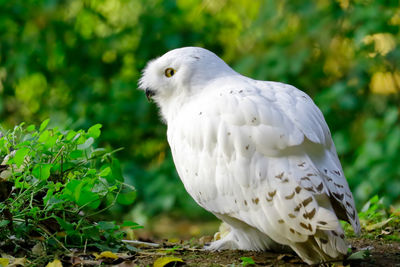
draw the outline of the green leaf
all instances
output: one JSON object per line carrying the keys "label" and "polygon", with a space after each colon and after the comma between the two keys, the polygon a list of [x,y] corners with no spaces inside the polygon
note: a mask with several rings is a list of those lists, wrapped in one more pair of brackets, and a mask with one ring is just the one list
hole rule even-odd
{"label": "green leaf", "polygon": [[83,150],[88,148],[94,143],[94,139],[93,137],[89,137],[84,143],[77,146],[77,147],[79,150]]}
{"label": "green leaf", "polygon": [[90,157],[92,158],[101,156],[107,153],[107,150],[103,148],[97,148],[95,149],[91,152]]}
{"label": "green leaf", "polygon": [[362,250],[357,252],[356,252],[350,255],[347,259],[348,260],[362,260],[368,258],[370,254],[369,250]]}
{"label": "green leaf", "polygon": [[143,226],[142,226],[137,223],[130,221],[125,221],[119,226],[124,227],[129,227],[131,229],[136,229],[143,228]]}
{"label": "green leaf", "polygon": [[122,172],[119,160],[114,158],[113,157],[111,166],[113,178],[116,180],[123,182],[124,180],[122,173]]}
{"label": "green leaf", "polygon": [[27,132],[31,132],[35,130],[35,125],[31,124],[33,125],[29,125],[26,129]]}
{"label": "green leaf", "polygon": [[48,203],[49,199],[53,197],[54,191],[54,190],[55,189],[52,188],[48,189],[48,190],[45,197],[43,198],[43,202],[46,206]]}
{"label": "green leaf", "polygon": [[48,139],[50,136],[50,132],[49,130],[45,130],[47,131],[42,132],[39,137],[38,142],[43,143],[45,143]]}
{"label": "green leaf", "polygon": [[92,239],[96,241],[100,241],[101,239],[100,231],[99,231],[98,227],[94,226],[89,226],[82,229],[84,234]]}
{"label": "green leaf", "polygon": [[118,226],[114,223],[116,222],[110,221],[100,221],[99,220],[98,225],[101,230],[107,231],[110,230],[114,230],[118,229]]}
{"label": "green leaf", "polygon": [[5,226],[9,224],[8,223],[11,221],[7,220],[1,220],[0,223],[0,228]]}
{"label": "green leaf", "polygon": [[89,136],[94,138],[95,139],[99,137],[101,133],[100,129],[102,126],[101,124],[97,124],[89,128],[88,133]]}
{"label": "green leaf", "polygon": [[77,159],[82,157],[83,155],[83,151],[81,150],[74,150],[69,154],[71,159]]}
{"label": "green leaf", "polygon": [[47,119],[41,123],[39,130],[39,132],[42,132],[47,126],[50,120],[51,119]]}
{"label": "green leaf", "polygon": [[33,168],[32,173],[35,177],[41,180],[45,180],[45,179],[49,178],[50,174],[50,172],[52,165],[50,164],[38,164]]}
{"label": "green leaf", "polygon": [[137,195],[136,191],[132,190],[134,191],[132,191],[125,193],[120,193],[117,198],[117,203],[124,205],[128,205],[132,204],[135,200]]}
{"label": "green leaf", "polygon": [[108,176],[111,172],[111,168],[109,167],[107,167],[103,169],[99,174],[99,176],[104,177]]}
{"label": "green leaf", "polygon": [[24,160],[27,155],[29,152],[29,148],[25,147],[25,148],[18,149],[15,154],[14,158],[14,162],[18,168],[24,163]]}
{"label": "green leaf", "polygon": [[72,140],[77,134],[78,133],[72,130],[71,130],[69,131],[68,132],[65,138],[68,142],[69,141]]}
{"label": "green leaf", "polygon": [[249,257],[242,257],[240,258],[242,261],[242,266],[253,265],[255,264],[255,260],[254,262],[253,258]]}
{"label": "green leaf", "polygon": [[57,221],[61,227],[63,229],[68,231],[69,230],[74,230],[74,223],[70,223],[66,221],[59,217],[55,216],[54,216]]}

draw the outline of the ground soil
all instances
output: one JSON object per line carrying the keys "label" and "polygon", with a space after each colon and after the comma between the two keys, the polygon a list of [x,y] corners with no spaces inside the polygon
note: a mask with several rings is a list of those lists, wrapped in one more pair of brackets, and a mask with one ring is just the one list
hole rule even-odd
{"label": "ground soil", "polygon": [[[169,242],[163,242],[160,248],[149,248],[143,247],[134,257],[118,266],[152,266],[157,259],[162,257],[171,256],[182,259],[184,263],[171,263],[165,266],[243,266],[241,257],[249,257],[253,259],[255,264],[246,266],[307,266],[298,257],[293,254],[283,254],[267,252],[226,251],[216,252],[210,252],[202,249],[197,245],[191,246],[186,242],[171,243]],[[363,259],[353,260],[346,260],[334,263],[328,263],[319,266],[383,266],[387,267],[392,266],[400,266],[400,243],[391,241],[359,239],[350,239],[349,242],[352,247],[353,253],[363,250],[368,250],[369,257],[365,255]]]}

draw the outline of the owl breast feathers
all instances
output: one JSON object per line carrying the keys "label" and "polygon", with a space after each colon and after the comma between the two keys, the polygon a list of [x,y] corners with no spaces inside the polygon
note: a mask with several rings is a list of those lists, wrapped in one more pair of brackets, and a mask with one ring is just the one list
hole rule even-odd
{"label": "owl breast feathers", "polygon": [[229,225],[231,229],[229,234],[220,240],[214,242],[206,248],[213,250],[230,249],[253,250],[273,250],[277,251],[292,248],[308,265],[343,257],[347,252],[347,247],[339,220],[345,220],[352,225],[357,234],[361,229],[352,194],[345,178],[327,125],[321,112],[308,95],[292,86],[277,82],[257,81],[238,74],[212,52],[201,48],[188,47],[173,50],[147,64],[139,85],[159,106],[164,120],[168,126],[167,136],[177,171],[187,191],[198,204]]}

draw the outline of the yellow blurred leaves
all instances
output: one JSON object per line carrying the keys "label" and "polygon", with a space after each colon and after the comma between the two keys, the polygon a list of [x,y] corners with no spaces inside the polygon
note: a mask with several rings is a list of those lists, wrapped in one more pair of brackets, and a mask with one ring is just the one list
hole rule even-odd
{"label": "yellow blurred leaves", "polygon": [[325,63],[323,67],[325,73],[329,74],[333,78],[342,77],[344,73],[345,73],[352,63],[352,59],[354,58],[354,44],[352,40],[345,38],[335,37],[331,42],[329,48],[330,52],[327,57]]}
{"label": "yellow blurred leaves", "polygon": [[396,41],[393,35],[389,33],[375,33],[377,34],[368,35],[364,37],[363,42],[368,45],[369,44],[374,44],[374,48],[375,52],[371,53],[370,54],[371,57],[375,57],[378,54],[384,56],[391,51],[396,47]]}
{"label": "yellow blurred leaves", "polygon": [[390,23],[392,25],[400,25],[400,9],[398,9],[394,16],[391,18]]}
{"label": "yellow blurred leaves", "polygon": [[117,54],[115,50],[107,50],[109,51],[105,51],[102,56],[102,61],[105,63],[110,63],[114,62],[117,57]]}
{"label": "yellow blurred leaves", "polygon": [[[106,37],[118,32],[124,27],[133,26],[137,24],[140,13],[141,14],[143,6],[139,1],[127,1],[113,0],[95,1],[91,0],[87,1],[83,5],[81,0],[77,0],[73,1],[69,1],[68,5],[65,9],[64,16],[69,19],[75,19],[75,28],[86,38],[90,38],[94,35],[101,37]],[[92,10],[96,12],[90,12],[89,10]],[[100,16],[96,15],[97,12]]]}
{"label": "yellow blurred leaves", "polygon": [[348,9],[349,6],[349,2],[351,1],[347,0],[337,0],[337,1],[342,9],[344,10]]}
{"label": "yellow blurred leaves", "polygon": [[370,88],[371,92],[378,94],[383,94],[385,95],[394,93],[398,93],[400,90],[400,72],[394,72],[396,73],[388,72],[375,72],[372,76],[370,84]]}
{"label": "yellow blurred leaves", "polygon": [[31,114],[36,112],[39,110],[42,97],[47,88],[47,81],[45,76],[41,73],[34,73],[19,80],[18,84],[16,85],[15,92],[17,99],[23,102],[22,111],[27,114]]}

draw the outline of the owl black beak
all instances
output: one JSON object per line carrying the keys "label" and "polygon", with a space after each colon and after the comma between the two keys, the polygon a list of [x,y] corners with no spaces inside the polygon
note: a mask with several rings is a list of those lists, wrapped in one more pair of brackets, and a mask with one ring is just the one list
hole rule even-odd
{"label": "owl black beak", "polygon": [[146,96],[149,102],[153,99],[152,98],[155,94],[155,92],[147,88],[146,87],[145,92]]}

